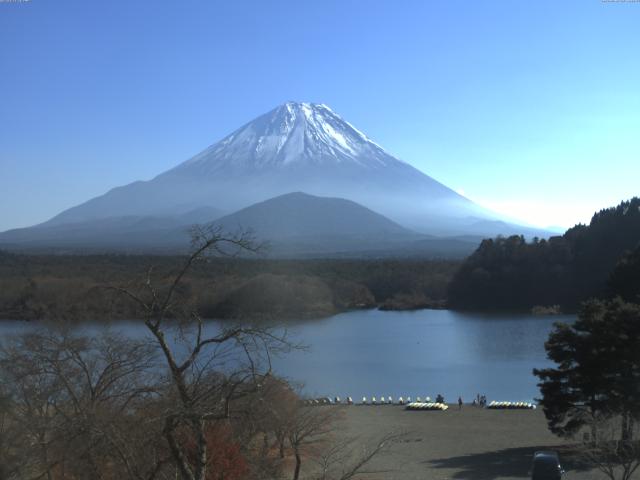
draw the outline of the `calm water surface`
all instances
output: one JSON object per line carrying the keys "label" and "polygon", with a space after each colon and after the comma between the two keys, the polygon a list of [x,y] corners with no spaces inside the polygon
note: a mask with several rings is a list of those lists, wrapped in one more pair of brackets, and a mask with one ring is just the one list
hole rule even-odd
{"label": "calm water surface", "polygon": [[[442,393],[448,401],[455,401],[460,394],[466,402],[479,393],[496,400],[530,401],[539,396],[536,379],[531,372],[533,368],[552,365],[545,357],[544,343],[555,321],[574,321],[574,316],[546,317],[523,315],[469,314],[443,310],[423,310],[411,312],[388,312],[368,310],[344,313],[324,319],[296,323],[288,328],[290,336],[310,347],[308,351],[297,351],[274,361],[274,368],[280,374],[304,384],[305,394],[321,396],[351,396],[358,400],[363,396],[432,396]],[[131,336],[139,337],[145,334],[143,326],[135,322],[116,324],[116,328]],[[0,332],[5,334],[31,327],[24,323],[10,322],[0,325]]]}
{"label": "calm water surface", "polygon": [[540,395],[531,369],[551,365],[545,355],[544,344],[555,321],[574,321],[573,316],[547,317],[524,315],[491,315],[469,314],[443,310],[423,310],[411,312],[388,312],[369,310],[342,314],[322,320],[295,326],[294,335],[311,345],[310,353],[297,353],[277,362],[278,371],[294,379],[304,379],[308,393],[322,395],[350,395],[358,399],[363,396],[432,396],[441,392],[448,401],[455,401],[459,394],[469,401],[478,393],[487,395],[489,399],[514,400],[532,400]]}

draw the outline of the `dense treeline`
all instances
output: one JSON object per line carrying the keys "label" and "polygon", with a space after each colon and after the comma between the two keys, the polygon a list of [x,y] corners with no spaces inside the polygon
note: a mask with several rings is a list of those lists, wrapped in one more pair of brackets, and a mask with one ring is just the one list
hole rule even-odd
{"label": "dense treeline", "polygon": [[610,293],[616,295],[629,302],[640,304],[640,245],[634,251],[624,256],[612,273],[609,283]]}
{"label": "dense treeline", "polygon": [[[453,278],[448,291],[449,304],[457,308],[470,309],[506,309],[523,310],[538,306],[560,305],[564,311],[575,311],[582,301],[592,297],[606,297],[622,291],[626,291],[627,299],[632,300],[634,286],[638,279],[638,251],[629,254],[640,245],[640,198],[634,198],[613,208],[603,210],[595,214],[588,226],[578,225],[570,229],[562,236],[528,242],[521,236],[484,240],[479,247],[462,265]],[[619,267],[613,271],[619,261]]]}
{"label": "dense treeline", "polygon": [[[285,260],[211,258],[196,265],[184,287],[204,317],[236,318],[249,316],[288,318],[317,317],[350,309],[383,306],[387,308],[409,308],[443,305],[447,286],[459,263],[453,261],[399,260]],[[184,257],[132,255],[23,255],[0,252],[0,319],[35,319],[64,317],[71,319],[122,319],[138,317],[140,313],[132,303],[108,290],[105,286],[127,284],[144,279],[151,265],[156,278],[168,278],[183,263]]]}

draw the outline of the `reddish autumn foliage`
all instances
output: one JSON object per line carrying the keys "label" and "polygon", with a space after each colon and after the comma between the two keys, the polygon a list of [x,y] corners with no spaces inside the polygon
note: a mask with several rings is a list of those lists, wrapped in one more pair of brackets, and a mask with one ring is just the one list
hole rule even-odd
{"label": "reddish autumn foliage", "polygon": [[[207,446],[207,467],[206,480],[241,480],[245,478],[249,471],[248,463],[241,451],[240,445],[233,438],[233,431],[230,425],[226,424],[215,424],[208,427],[206,434]],[[194,456],[196,451],[196,442],[188,436],[185,441],[187,451]]]}

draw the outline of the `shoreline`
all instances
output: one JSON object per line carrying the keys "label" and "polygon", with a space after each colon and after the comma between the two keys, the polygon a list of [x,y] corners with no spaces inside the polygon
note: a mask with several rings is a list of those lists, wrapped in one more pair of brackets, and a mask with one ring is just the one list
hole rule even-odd
{"label": "shoreline", "polygon": [[[320,320],[347,313],[363,311],[402,312],[415,312],[425,310],[448,310],[462,314],[506,316],[513,315],[521,316],[525,315],[543,318],[554,317],[559,317],[576,314],[576,312],[566,312],[538,313],[530,311],[507,310],[464,310],[452,308],[444,301],[412,306],[408,305],[402,305],[390,306],[386,301],[371,306],[337,309],[330,312],[308,312],[304,313],[296,312],[273,312],[247,317],[242,321],[255,322],[267,322],[276,320],[284,322]],[[0,322],[62,322],[74,324],[124,322],[129,321],[143,320],[143,317],[111,318],[98,318],[93,320],[62,318],[50,318],[38,319],[31,315],[20,315],[4,316],[0,312]],[[208,318],[203,319],[209,321],[233,322],[241,319],[232,317]]]}

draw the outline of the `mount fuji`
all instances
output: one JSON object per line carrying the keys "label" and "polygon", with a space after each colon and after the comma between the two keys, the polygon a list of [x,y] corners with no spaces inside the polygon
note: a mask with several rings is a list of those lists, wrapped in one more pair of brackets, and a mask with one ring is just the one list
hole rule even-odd
{"label": "mount fuji", "polygon": [[528,233],[528,229],[502,222],[498,216],[486,210],[403,161],[397,159],[324,104],[288,102],[258,117],[186,161],[148,181],[139,181],[113,189],[102,195],[62,212],[48,221],[35,227],[0,234],[0,242],[11,240],[20,242],[38,229],[37,237],[43,242],[49,230],[55,231],[58,241],[67,229],[77,232],[85,226],[108,223],[116,230],[121,218],[128,226],[133,222],[138,226],[137,235],[141,235],[138,225],[149,223],[176,226],[186,224],[186,218],[194,219],[194,212],[219,212],[214,217],[220,217],[269,199],[293,192],[303,192],[310,195],[345,199],[359,204],[415,232],[433,235],[447,236]]}

